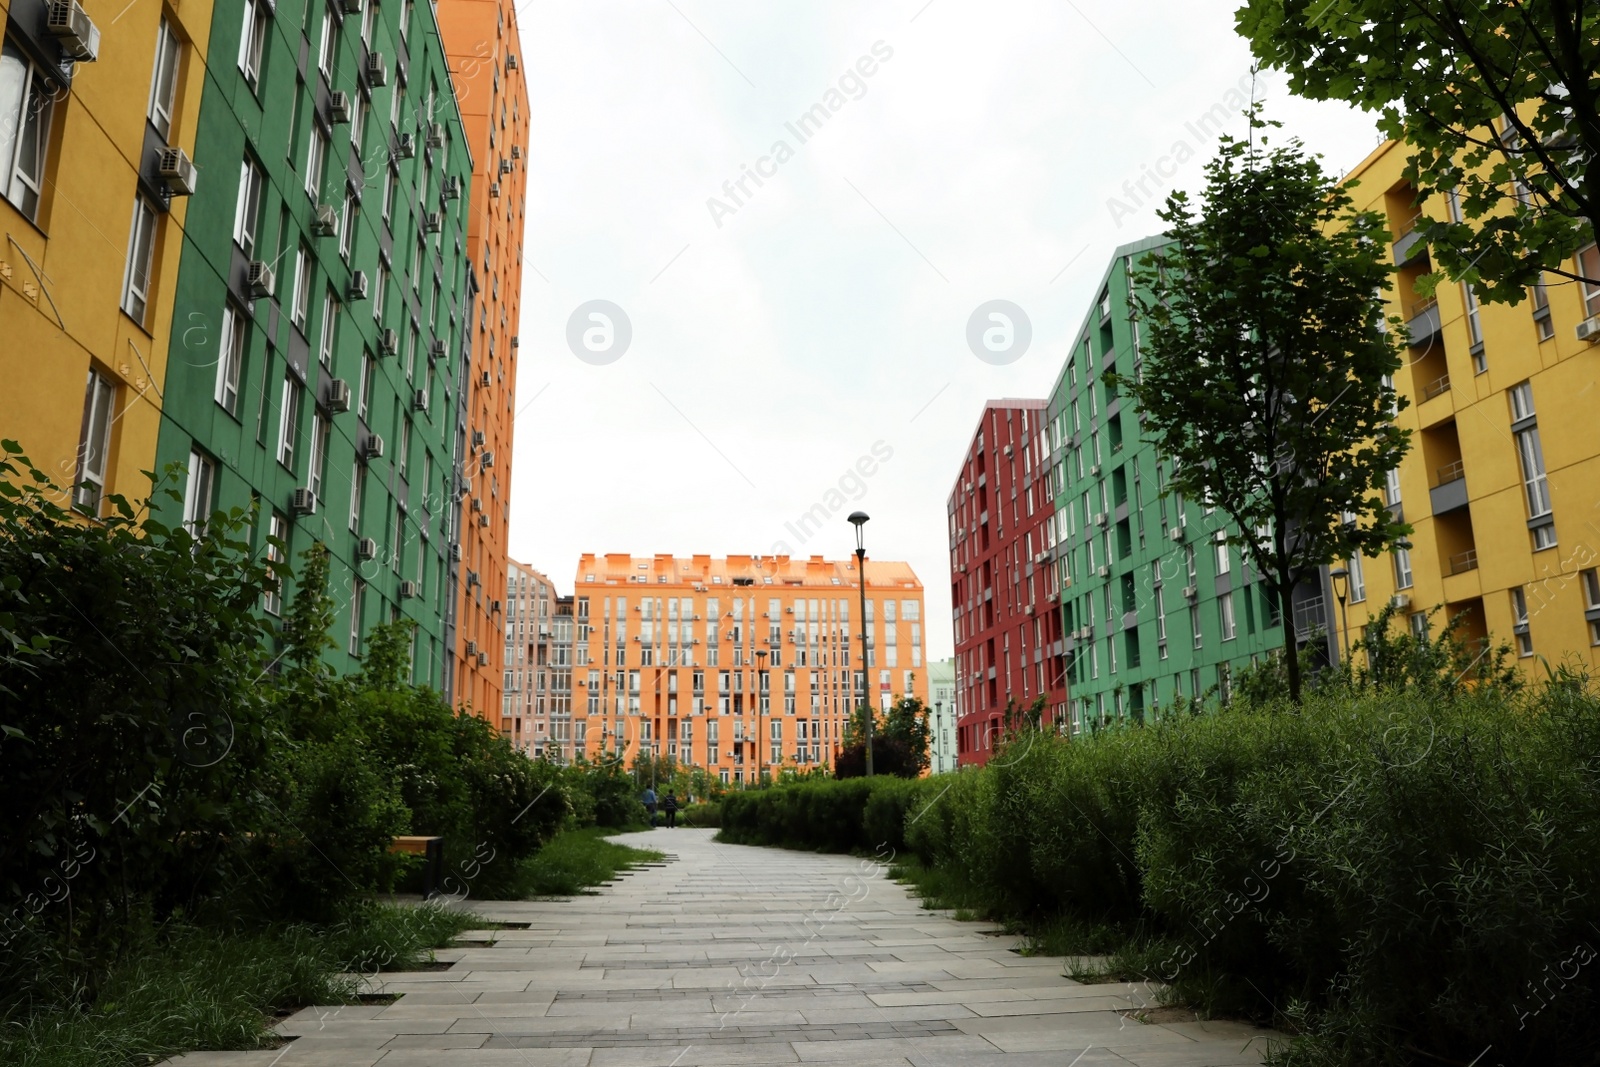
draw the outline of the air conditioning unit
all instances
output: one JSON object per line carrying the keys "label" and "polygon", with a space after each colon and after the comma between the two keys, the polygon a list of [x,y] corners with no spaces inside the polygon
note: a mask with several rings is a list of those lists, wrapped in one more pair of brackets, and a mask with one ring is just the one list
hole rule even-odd
{"label": "air conditioning unit", "polygon": [[76,0],[52,0],[48,5],[46,25],[47,31],[57,38],[62,51],[73,60],[84,62],[96,61],[101,33]]}
{"label": "air conditioning unit", "polygon": [[347,91],[335,91],[330,94],[329,105],[329,121],[331,125],[348,124],[351,120],[351,101]]}
{"label": "air conditioning unit", "polygon": [[1102,512],[1096,512],[1094,518],[1094,524],[1098,526],[1103,527],[1107,525],[1108,517],[1106,513]]}
{"label": "air conditioning unit", "polygon": [[319,204],[311,228],[312,232],[315,236],[332,237],[337,235],[339,228],[339,219],[337,211],[332,205]]}
{"label": "air conditioning unit", "polygon": [[272,268],[264,261],[257,260],[249,263],[246,279],[246,288],[250,296],[254,298],[263,298],[272,296],[274,288],[274,274]]}
{"label": "air conditioning unit", "polygon": [[489,527],[489,517],[485,514],[481,514],[478,521],[480,527]]}
{"label": "air conditioning unit", "polygon": [[382,52],[372,52],[368,54],[365,69],[366,77],[369,87],[383,87],[387,82],[387,71]]}
{"label": "air conditioning unit", "polygon": [[445,178],[442,189],[443,195],[446,199],[458,199],[461,195],[461,182],[459,177],[450,176]]}
{"label": "air conditioning unit", "polygon": [[516,145],[512,145],[510,150],[512,159],[516,160],[521,159],[522,154],[520,146]]}
{"label": "air conditioning unit", "polygon": [[418,583],[413,580],[402,580],[399,585],[399,596],[403,599],[409,599],[418,597]]}
{"label": "air conditioning unit", "polygon": [[494,452],[486,450],[482,454],[479,461],[480,469],[487,469],[492,467],[494,462]]}
{"label": "air conditioning unit", "polygon": [[158,164],[158,172],[172,195],[190,196],[195,193],[197,178],[197,172],[192,162],[181,148],[170,146],[161,151]]}
{"label": "air conditioning unit", "polygon": [[1411,601],[1409,594],[1400,593],[1393,596],[1390,602],[1392,607],[1398,610],[1403,610],[1409,608]]}
{"label": "air conditioning unit", "polygon": [[439,233],[442,229],[442,214],[439,212],[428,212],[425,217],[423,230],[428,233]]}
{"label": "air conditioning unit", "polygon": [[364,270],[357,270],[352,273],[347,292],[347,300],[358,301],[367,299],[369,294],[369,278]]}
{"label": "air conditioning unit", "polygon": [[416,148],[414,135],[409,132],[403,132],[399,136],[395,152],[396,159],[409,159],[414,157]]}
{"label": "air conditioning unit", "polygon": [[473,430],[471,436],[471,443],[473,447],[481,447],[485,440],[483,431],[479,430]]}
{"label": "air conditioning unit", "polygon": [[476,642],[468,640],[465,644],[465,654],[468,658],[477,656],[478,650]]}
{"label": "air conditioning unit", "polygon": [[487,666],[489,661],[488,654],[485,652],[480,652],[477,658],[477,662],[480,667]]}
{"label": "air conditioning unit", "polygon": [[1182,527],[1174,527],[1169,532],[1169,537],[1172,542],[1177,543],[1182,543],[1186,538],[1186,530]]}
{"label": "air conditioning unit", "polygon": [[298,487],[293,492],[291,502],[291,511],[302,514],[313,514],[316,509],[316,494],[308,487]]}
{"label": "air conditioning unit", "polygon": [[520,340],[519,336],[513,335],[510,340],[510,347],[517,350],[520,346]]}
{"label": "air conditioning unit", "polygon": [[1093,464],[1090,468],[1090,477],[1099,477],[1101,474],[1102,468],[1100,464]]}
{"label": "air conditioning unit", "polygon": [[1190,600],[1196,599],[1198,591],[1196,585],[1188,585],[1183,587],[1182,594],[1185,599]]}
{"label": "air conditioning unit", "polygon": [[454,543],[450,545],[450,558],[455,561],[459,562],[462,558],[462,551],[460,543]]}
{"label": "air conditioning unit", "polygon": [[357,548],[357,554],[359,559],[364,560],[371,560],[377,558],[378,550],[377,542],[371,538],[363,538],[358,541]]}
{"label": "air conditioning unit", "polygon": [[380,335],[380,356],[397,356],[399,347],[399,334],[394,328],[385,328]]}
{"label": "air conditioning unit", "polygon": [[445,130],[442,123],[434,122],[428,124],[427,133],[427,147],[438,149],[444,147],[445,137]]}
{"label": "air conditioning unit", "polygon": [[471,510],[482,512],[482,503],[481,498],[473,497],[471,504]]}
{"label": "air conditioning unit", "polygon": [[435,339],[430,342],[428,352],[429,358],[435,360],[445,359],[447,353],[446,342],[442,339]]}
{"label": "air conditioning unit", "polygon": [[1013,447],[1010,443],[1003,447],[1003,454],[1007,457],[1011,457],[1013,454]]}
{"label": "air conditioning unit", "polygon": [[491,601],[491,614],[498,614],[501,610],[501,601],[497,599]]}
{"label": "air conditioning unit", "polygon": [[367,440],[366,453],[367,458],[372,459],[381,458],[384,453],[384,440],[381,435],[375,434],[371,434]]}
{"label": "air conditioning unit", "polygon": [[1025,606],[1024,611],[1026,615],[1031,616],[1034,614],[1034,606],[1030,604]]}
{"label": "air conditioning unit", "polygon": [[480,386],[486,388],[492,384],[492,380],[490,372],[486,370],[480,373]]}
{"label": "air conditioning unit", "polygon": [[1600,316],[1594,316],[1578,324],[1576,328],[1576,335],[1579,340],[1584,340],[1594,343],[1600,340]]}
{"label": "air conditioning unit", "polygon": [[504,159],[500,161],[500,174],[505,175],[509,174],[513,171],[514,167],[511,161]]}
{"label": "air conditioning unit", "polygon": [[429,405],[429,392],[425,389],[415,389],[413,399],[413,406],[416,411],[427,412]]}
{"label": "air conditioning unit", "polygon": [[349,383],[342,379],[331,379],[329,385],[327,405],[332,413],[343,413],[349,411],[351,404],[351,389]]}
{"label": "air conditioning unit", "polygon": [[488,192],[491,199],[498,199],[500,196],[500,183],[497,181],[489,183]]}
{"label": "air conditioning unit", "polygon": [[1097,573],[1100,578],[1108,578],[1111,573],[1111,567],[1108,565],[1101,565],[1098,569]]}
{"label": "air conditioning unit", "polygon": [[362,13],[363,7],[363,0],[343,0],[343,9],[347,14],[358,15]]}
{"label": "air conditioning unit", "polygon": [[506,71],[513,71],[518,69],[518,63],[516,53],[508,53],[506,57]]}

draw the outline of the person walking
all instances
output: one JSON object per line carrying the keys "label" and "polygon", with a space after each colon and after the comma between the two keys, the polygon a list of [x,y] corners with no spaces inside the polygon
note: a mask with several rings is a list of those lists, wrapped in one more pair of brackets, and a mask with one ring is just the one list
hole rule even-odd
{"label": "person walking", "polygon": [[641,800],[648,814],[651,828],[656,827],[657,799],[655,791],[647,785],[641,795]]}
{"label": "person walking", "polygon": [[663,807],[666,817],[667,828],[675,828],[675,820],[676,814],[679,809],[679,803],[673,791],[669,790],[664,798]]}

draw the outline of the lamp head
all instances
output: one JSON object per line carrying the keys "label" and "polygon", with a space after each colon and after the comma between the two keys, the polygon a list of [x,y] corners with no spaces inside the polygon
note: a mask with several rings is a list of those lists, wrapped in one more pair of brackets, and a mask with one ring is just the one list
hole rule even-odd
{"label": "lamp head", "polygon": [[856,545],[858,553],[864,549],[864,535],[863,528],[865,523],[869,520],[869,516],[864,511],[855,511],[848,516],[848,521],[855,527]]}
{"label": "lamp head", "polygon": [[1350,574],[1348,569],[1342,566],[1333,568],[1328,572],[1330,579],[1334,585],[1336,595],[1341,601],[1345,599],[1347,585]]}

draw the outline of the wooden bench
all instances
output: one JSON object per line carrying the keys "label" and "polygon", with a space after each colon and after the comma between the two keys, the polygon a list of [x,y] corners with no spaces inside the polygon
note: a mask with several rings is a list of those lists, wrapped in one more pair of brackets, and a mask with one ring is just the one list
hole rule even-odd
{"label": "wooden bench", "polygon": [[389,848],[389,852],[424,856],[422,893],[425,900],[440,892],[443,872],[443,836],[401,835],[394,838]]}

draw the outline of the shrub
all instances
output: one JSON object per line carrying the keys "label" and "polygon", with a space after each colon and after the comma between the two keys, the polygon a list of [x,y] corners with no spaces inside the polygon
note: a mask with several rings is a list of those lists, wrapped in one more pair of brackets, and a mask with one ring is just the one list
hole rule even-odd
{"label": "shrub", "polygon": [[681,811],[678,816],[679,823],[685,827],[706,828],[721,828],[721,802],[709,802],[690,805]]}

